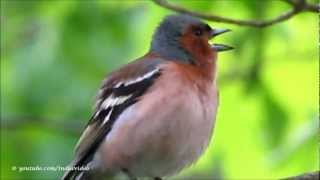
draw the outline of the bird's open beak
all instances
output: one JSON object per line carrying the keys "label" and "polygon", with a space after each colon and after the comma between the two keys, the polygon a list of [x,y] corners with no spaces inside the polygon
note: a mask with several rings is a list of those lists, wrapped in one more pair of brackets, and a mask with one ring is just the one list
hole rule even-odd
{"label": "bird's open beak", "polygon": [[[230,50],[234,49],[233,47],[221,44],[212,44],[211,46],[213,50],[217,51],[218,52]],[[210,39],[224,33],[231,31],[230,29],[214,29],[211,31],[210,38]]]}
{"label": "bird's open beak", "polygon": [[230,50],[235,49],[233,47],[221,44],[213,44],[211,45],[212,49],[213,49],[218,52]]}
{"label": "bird's open beak", "polygon": [[224,33],[232,31],[229,29],[212,29],[211,32],[211,38],[212,38],[219,35]]}

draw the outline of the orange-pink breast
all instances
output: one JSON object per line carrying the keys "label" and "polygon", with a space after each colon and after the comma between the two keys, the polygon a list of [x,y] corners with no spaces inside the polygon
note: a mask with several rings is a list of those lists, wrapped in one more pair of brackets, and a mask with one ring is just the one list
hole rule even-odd
{"label": "orange-pink breast", "polygon": [[124,111],[119,117],[112,130],[107,136],[98,153],[104,160],[106,169],[114,169],[125,168],[138,177],[148,176],[149,177],[161,177],[173,174],[185,167],[196,161],[206,148],[210,140],[212,133],[218,104],[217,89],[213,81],[194,76],[189,76],[188,70],[182,69],[179,70],[179,65],[171,63],[164,65],[162,74],[157,81],[138,102]]}

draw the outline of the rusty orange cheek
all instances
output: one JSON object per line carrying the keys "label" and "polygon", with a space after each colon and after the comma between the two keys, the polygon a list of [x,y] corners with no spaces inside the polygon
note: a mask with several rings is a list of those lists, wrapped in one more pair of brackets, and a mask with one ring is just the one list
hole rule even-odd
{"label": "rusty orange cheek", "polygon": [[186,49],[189,53],[193,54],[192,51],[193,51],[193,47],[195,43],[195,39],[191,36],[190,35],[188,36],[189,35],[184,35],[183,37],[182,35],[181,42],[182,47]]}
{"label": "rusty orange cheek", "polygon": [[198,59],[204,60],[209,58],[212,57],[212,52],[208,43],[206,39],[205,41],[205,38],[197,38],[191,35],[186,35],[181,38],[181,45],[193,56]]}

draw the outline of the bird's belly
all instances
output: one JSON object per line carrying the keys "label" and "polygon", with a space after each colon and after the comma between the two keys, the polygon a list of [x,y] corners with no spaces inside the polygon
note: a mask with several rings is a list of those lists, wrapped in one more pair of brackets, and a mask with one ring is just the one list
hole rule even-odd
{"label": "bird's belly", "polygon": [[[108,164],[104,164],[107,169],[127,169],[134,177],[161,177],[171,175],[179,171],[197,160],[209,143],[215,119],[217,100],[216,96],[210,96],[207,104],[203,104],[197,95],[188,93],[184,96],[178,94],[173,98],[181,98],[180,100],[172,101],[172,96],[167,96],[159,97],[146,107],[141,107],[139,103],[129,108],[120,116],[115,125],[103,144],[100,153]],[[165,111],[161,109],[157,110],[158,113],[148,113],[154,112],[153,107],[161,107],[161,105],[170,107]],[[152,92],[150,96],[155,96]],[[142,114],[136,113],[132,112],[139,112]]]}
{"label": "bird's belly", "polygon": [[[188,117],[188,112],[184,112],[184,116],[168,119],[172,124],[168,127],[163,127],[163,129],[158,129],[164,133],[159,132],[158,134],[159,136],[154,138],[153,142],[150,142],[150,148],[146,148],[144,152],[143,151],[144,156],[136,164],[132,166],[133,172],[137,173],[137,176],[160,176],[158,177],[167,176],[173,174],[179,171],[183,168],[189,165],[198,159],[207,146],[210,139],[211,132],[212,128],[213,118],[207,119],[200,119],[204,117],[198,116],[198,117],[190,115]],[[203,126],[192,122],[200,120],[206,121],[206,123],[202,122],[201,124],[207,124]],[[181,122],[182,118],[185,121]]]}

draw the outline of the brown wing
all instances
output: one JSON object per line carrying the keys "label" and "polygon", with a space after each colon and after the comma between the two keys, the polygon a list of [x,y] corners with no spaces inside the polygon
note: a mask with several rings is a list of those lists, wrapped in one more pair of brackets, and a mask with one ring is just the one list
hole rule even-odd
{"label": "brown wing", "polygon": [[[91,161],[97,149],[106,136],[112,129],[112,127],[117,118],[124,110],[138,101],[140,96],[144,94],[153,83],[161,74],[161,70],[158,65],[163,62],[161,59],[145,59],[143,60],[139,60],[132,63],[109,75],[109,76],[103,83],[98,95],[94,114],[93,115],[87,125],[86,128],[78,142],[76,148],[76,154],[71,166],[74,167],[84,167]],[[66,172],[63,179],[73,179],[80,173],[79,171],[71,170],[72,171]]]}

